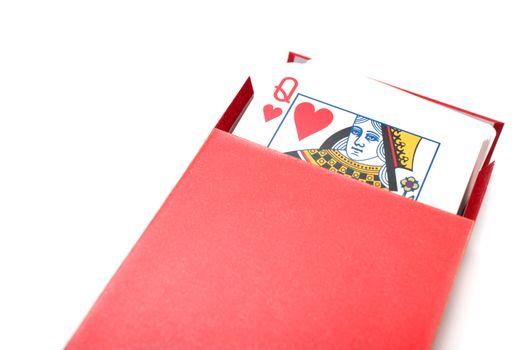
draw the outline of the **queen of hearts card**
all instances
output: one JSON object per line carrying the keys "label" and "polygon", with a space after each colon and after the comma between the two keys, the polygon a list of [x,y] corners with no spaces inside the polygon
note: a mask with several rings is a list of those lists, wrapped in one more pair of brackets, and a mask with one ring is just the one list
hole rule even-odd
{"label": "queen of hearts card", "polygon": [[[312,164],[385,190],[397,193],[409,198],[418,199],[419,194],[425,183],[428,172],[432,164],[440,143],[381,122],[306,96],[299,94],[269,144],[287,154]],[[301,137],[302,123],[312,123],[309,130],[318,130],[308,135],[305,131]],[[320,125],[320,131],[313,127],[323,119],[327,119],[325,123]],[[286,136],[289,140],[295,139],[297,145],[285,141]],[[292,128],[297,131],[297,137],[291,137]],[[288,113],[294,115],[288,122]]]}

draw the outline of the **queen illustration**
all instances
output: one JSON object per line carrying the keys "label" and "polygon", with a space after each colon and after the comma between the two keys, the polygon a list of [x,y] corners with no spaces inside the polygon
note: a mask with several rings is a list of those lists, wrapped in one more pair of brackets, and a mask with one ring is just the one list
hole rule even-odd
{"label": "queen illustration", "polygon": [[386,190],[398,191],[398,181],[396,175],[396,168],[402,168],[412,171],[414,156],[421,137],[409,133],[368,118],[358,115],[352,126],[343,129],[333,134],[317,149],[309,149],[286,152],[288,154],[310,163]]}

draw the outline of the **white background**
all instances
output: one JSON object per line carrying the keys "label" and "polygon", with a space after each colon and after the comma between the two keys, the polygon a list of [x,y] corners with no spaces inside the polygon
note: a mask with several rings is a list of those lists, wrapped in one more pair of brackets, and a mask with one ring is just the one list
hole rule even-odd
{"label": "white background", "polygon": [[528,349],[528,231],[526,227],[526,192],[527,88],[526,17],[522,2],[449,2],[365,1],[340,3],[267,1],[257,5],[248,2],[106,1],[1,1],[0,6],[0,349],[59,349],[63,347],[164,200],[255,63],[282,56],[291,50],[315,57],[343,57],[356,69],[421,93],[506,122],[506,126],[495,154],[497,165],[435,342],[435,349]]}

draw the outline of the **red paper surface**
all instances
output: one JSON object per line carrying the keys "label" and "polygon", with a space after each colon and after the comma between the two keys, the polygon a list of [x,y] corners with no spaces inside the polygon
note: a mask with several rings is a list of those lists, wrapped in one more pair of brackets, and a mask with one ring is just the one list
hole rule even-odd
{"label": "red paper surface", "polygon": [[287,62],[290,63],[304,63],[311,59],[311,58],[308,57],[297,53],[291,52],[290,51],[287,58]]}
{"label": "red paper surface", "polygon": [[400,197],[308,164],[219,130],[215,129],[134,248],[98,300],[68,345],[68,349],[155,349],[222,348],[229,349],[266,348],[295,348],[424,349],[430,347],[468,238],[473,221]]}
{"label": "red paper surface", "polygon": [[489,164],[484,166],[479,173],[477,178],[471,195],[469,199],[463,216],[473,220],[476,220],[482,204],[487,188],[489,182],[491,177],[495,162]]}

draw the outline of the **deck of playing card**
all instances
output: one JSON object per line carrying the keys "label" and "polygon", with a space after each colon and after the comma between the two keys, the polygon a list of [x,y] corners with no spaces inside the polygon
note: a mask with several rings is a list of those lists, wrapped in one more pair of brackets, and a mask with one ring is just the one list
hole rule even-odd
{"label": "deck of playing card", "polygon": [[472,186],[495,137],[495,130],[491,124],[463,115],[451,109],[426,101],[377,81],[327,67],[318,63],[284,64],[262,69],[252,77],[255,93],[254,100],[234,130],[234,134],[288,154],[307,162],[372,185],[453,213],[463,213]]}
{"label": "deck of playing card", "polygon": [[[285,348],[430,349],[494,165],[484,158],[494,135],[478,115],[423,98],[376,82],[335,76],[326,68],[323,73],[301,71],[308,66],[289,65],[269,73],[261,68],[242,87],[186,171],[67,345],[67,349],[159,349],[192,348],[266,349]],[[476,170],[477,176],[463,217],[433,207],[429,204],[455,212]],[[494,145],[503,124],[494,122],[497,133]],[[479,172],[479,161],[485,164]]]}

